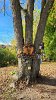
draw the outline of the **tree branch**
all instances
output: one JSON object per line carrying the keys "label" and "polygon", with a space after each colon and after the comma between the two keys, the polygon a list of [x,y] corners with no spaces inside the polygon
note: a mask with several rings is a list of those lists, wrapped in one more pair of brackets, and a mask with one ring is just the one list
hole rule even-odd
{"label": "tree branch", "polygon": [[27,9],[25,9],[20,5],[21,10],[25,13],[27,13]]}
{"label": "tree branch", "polygon": [[5,0],[4,1],[4,17],[5,15]]}
{"label": "tree branch", "polygon": [[13,15],[14,27],[15,34],[16,36],[17,44],[17,48],[21,50],[23,49],[23,44],[24,43],[23,39],[24,41],[23,36],[23,28],[22,24],[21,11],[20,4],[19,0],[11,0],[12,9]]}
{"label": "tree branch", "polygon": [[30,44],[28,43],[32,44],[33,40],[33,16],[34,4],[34,0],[27,0],[27,12],[25,16],[25,40],[26,44]]}
{"label": "tree branch", "polygon": [[[37,28],[36,36],[35,41],[34,43],[36,52],[38,52],[39,51],[39,47],[43,40],[44,32],[45,32],[45,28],[47,20],[49,13],[49,12],[53,5],[54,1],[55,0],[48,0],[48,2],[44,8],[43,9],[40,19],[39,24]],[[37,44],[38,44],[38,45],[37,46]]]}

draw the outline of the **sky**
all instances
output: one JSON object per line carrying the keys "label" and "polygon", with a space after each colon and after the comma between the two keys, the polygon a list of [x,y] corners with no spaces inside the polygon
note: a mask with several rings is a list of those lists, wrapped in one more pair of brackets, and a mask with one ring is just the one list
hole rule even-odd
{"label": "sky", "polygon": [[[3,7],[4,3],[2,2],[5,0],[0,0],[0,44],[10,44],[11,42],[14,38],[15,37],[14,32],[13,22],[12,11],[10,7],[10,0],[6,0],[6,7],[5,10],[6,8],[5,13],[5,17],[4,14],[3,10],[1,10]],[[38,7],[39,10],[41,7],[41,0],[38,0],[38,2],[36,2],[36,6]],[[21,2],[25,3],[26,0],[21,0]]]}

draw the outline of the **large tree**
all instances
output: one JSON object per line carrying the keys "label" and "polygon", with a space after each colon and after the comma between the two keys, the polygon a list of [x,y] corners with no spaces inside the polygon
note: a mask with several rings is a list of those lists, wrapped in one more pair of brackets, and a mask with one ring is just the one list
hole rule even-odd
{"label": "large tree", "polygon": [[[55,0],[42,0],[42,4],[40,18],[39,23],[37,27],[37,30],[35,40],[33,44],[33,18],[34,4],[35,0],[27,0],[27,7],[26,9],[22,8],[21,3],[20,5],[20,0],[11,0],[11,4],[12,8],[13,16],[14,29],[16,37],[17,42],[18,56],[18,70],[19,68],[18,73],[18,79],[23,79],[23,78],[27,80],[27,84],[29,81],[29,80],[33,79],[37,79],[36,78],[39,73],[40,67],[40,55],[41,51],[40,53],[40,48],[39,48],[42,42],[44,34],[46,23],[51,7],[52,8],[54,1]],[[23,31],[22,18],[21,11],[23,11],[25,15],[25,40],[23,37]]]}

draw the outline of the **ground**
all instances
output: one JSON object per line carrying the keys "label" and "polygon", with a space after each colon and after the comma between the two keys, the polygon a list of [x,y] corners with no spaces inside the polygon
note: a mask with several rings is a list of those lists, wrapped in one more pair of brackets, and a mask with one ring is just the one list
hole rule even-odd
{"label": "ground", "polygon": [[40,76],[38,77],[36,82],[31,84],[32,85],[25,87],[27,86],[22,86],[22,83],[20,88],[20,85],[19,87],[15,89],[16,88],[11,88],[10,86],[11,82],[13,82],[12,78],[13,74],[15,74],[17,70],[17,67],[12,67],[14,66],[0,68],[0,100],[56,100],[56,63],[54,62],[46,62],[48,63],[45,62],[41,64],[40,71]]}

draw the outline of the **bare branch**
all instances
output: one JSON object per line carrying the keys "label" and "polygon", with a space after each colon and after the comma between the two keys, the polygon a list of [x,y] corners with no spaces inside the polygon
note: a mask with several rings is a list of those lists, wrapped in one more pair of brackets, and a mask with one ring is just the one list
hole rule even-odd
{"label": "bare branch", "polygon": [[5,0],[4,1],[4,17],[5,15]]}
{"label": "bare branch", "polygon": [[25,9],[20,5],[21,10],[25,13],[27,13],[27,9]]}

